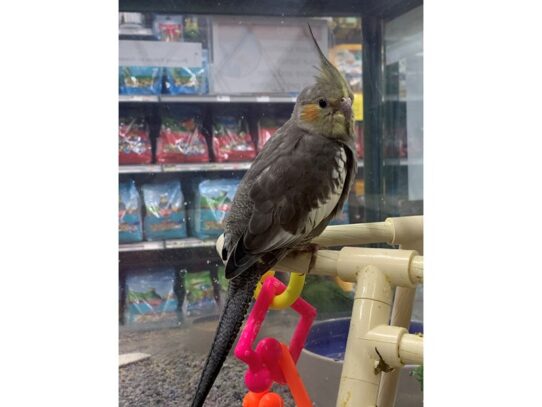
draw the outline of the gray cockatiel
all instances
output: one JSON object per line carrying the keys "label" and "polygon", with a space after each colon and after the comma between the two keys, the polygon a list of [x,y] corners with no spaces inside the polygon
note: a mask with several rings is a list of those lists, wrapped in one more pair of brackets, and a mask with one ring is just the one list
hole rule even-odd
{"label": "gray cockatiel", "polygon": [[226,263],[225,274],[230,281],[227,298],[214,340],[192,403],[192,407],[202,406],[239,332],[259,278],[289,252],[299,250],[311,250],[310,241],[324,230],[328,223],[343,206],[356,173],[357,167],[355,151],[352,105],[353,95],[349,86],[337,69],[328,61],[319,48],[309,27],[310,32],[320,56],[321,63],[315,84],[302,90],[298,97],[291,117],[265,145],[240,183],[229,214],[226,219],[222,256]]}

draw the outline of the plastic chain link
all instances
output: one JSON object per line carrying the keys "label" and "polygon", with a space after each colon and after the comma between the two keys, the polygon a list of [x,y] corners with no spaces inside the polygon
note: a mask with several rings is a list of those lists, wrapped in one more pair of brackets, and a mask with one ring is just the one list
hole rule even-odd
{"label": "plastic chain link", "polygon": [[[299,297],[303,289],[306,274],[290,273],[290,277],[285,291],[273,298],[270,308],[276,310],[281,310],[290,307]],[[264,281],[268,278],[274,276],[275,272],[270,270],[264,274],[259,281],[254,293],[254,298],[257,299],[261,291]]]}

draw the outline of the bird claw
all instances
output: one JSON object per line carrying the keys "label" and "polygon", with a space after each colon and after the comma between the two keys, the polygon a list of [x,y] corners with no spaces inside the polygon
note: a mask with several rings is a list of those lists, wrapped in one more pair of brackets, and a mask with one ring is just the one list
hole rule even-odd
{"label": "bird claw", "polygon": [[310,272],[314,266],[316,259],[316,255],[320,248],[318,244],[313,243],[309,243],[301,247],[295,249],[294,253],[297,255],[297,254],[310,253],[311,255],[311,259],[309,263],[308,271],[306,272]]}
{"label": "bird claw", "polygon": [[379,358],[379,360],[375,368],[374,369],[374,374],[377,375],[382,372],[386,373],[393,372],[395,369],[391,367],[385,362],[377,348],[375,346],[375,350]]}

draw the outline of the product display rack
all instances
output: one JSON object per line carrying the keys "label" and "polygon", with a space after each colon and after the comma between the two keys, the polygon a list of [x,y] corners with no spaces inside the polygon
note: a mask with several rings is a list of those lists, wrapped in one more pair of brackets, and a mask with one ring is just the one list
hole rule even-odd
{"label": "product display rack", "polygon": [[119,102],[130,102],[135,103],[139,102],[150,103],[156,103],[163,102],[170,103],[174,102],[179,103],[289,103],[293,104],[296,100],[296,97],[288,96],[273,96],[263,95],[259,96],[243,95],[119,95]]}
{"label": "product display rack", "polygon": [[[339,1],[332,5],[320,1],[308,2],[301,9],[292,1],[276,1],[266,7],[267,1],[256,3],[251,2],[181,1],[168,2],[160,1],[151,3],[140,1],[129,2],[120,0],[120,12],[134,12],[191,15],[262,15],[316,17],[361,16],[363,33],[363,57],[364,135],[365,153],[364,158],[358,160],[358,179],[365,180],[366,209],[354,203],[350,205],[350,219],[369,221],[380,220],[386,215],[394,215],[399,205],[382,203],[381,197],[385,194],[383,167],[404,167],[421,164],[421,160],[405,158],[384,158],[380,138],[384,130],[382,118],[384,107],[378,93],[383,94],[383,77],[378,71],[382,64],[382,23],[422,4],[422,1]],[[187,238],[119,244],[120,320],[123,324],[126,273],[134,267],[170,266],[192,272],[209,269],[217,293],[217,268],[223,264],[215,252],[215,240],[204,240],[188,236]],[[290,112],[297,96],[270,94],[244,95],[229,94],[179,95],[164,95],[119,95],[119,107],[136,106],[149,110],[151,116],[158,116],[161,106],[172,105],[197,105],[203,108],[203,127],[210,133],[212,126],[209,112],[218,110],[225,106],[241,106],[247,110],[250,132],[254,135],[257,113],[263,108],[274,106]],[[159,177],[178,176],[182,180],[191,177],[241,177],[250,166],[250,162],[207,163],[123,165],[119,167],[119,179],[133,178],[139,181]],[[152,31],[144,30],[119,31],[120,39],[126,35],[144,38],[152,35]],[[405,210],[416,213],[422,209],[415,203],[413,208]],[[363,209],[362,217],[352,214]]]}

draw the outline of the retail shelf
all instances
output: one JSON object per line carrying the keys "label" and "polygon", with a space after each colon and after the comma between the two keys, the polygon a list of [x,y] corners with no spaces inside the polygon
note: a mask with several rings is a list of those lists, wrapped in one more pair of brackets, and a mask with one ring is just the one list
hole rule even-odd
{"label": "retail shelf", "polygon": [[[202,163],[180,164],[171,164],[133,165],[123,165],[119,166],[119,173],[122,174],[147,173],[178,172],[197,172],[220,171],[244,171],[250,168],[252,162],[234,162],[230,163]],[[364,166],[362,159],[358,159],[358,167],[361,168]],[[391,163],[387,163],[387,165],[398,165]],[[399,165],[408,165],[407,163]]]}
{"label": "retail shelf", "polygon": [[163,164],[162,167],[163,172],[194,172],[217,171],[233,171],[246,170],[251,167],[251,162],[234,162],[230,163],[215,163],[173,164]]}
{"label": "retail shelf", "polygon": [[209,247],[215,247],[217,241],[213,240],[202,240],[195,238],[185,238],[187,239],[168,240],[164,242],[166,249],[173,248],[188,248]]}
{"label": "retail shelf", "polygon": [[196,102],[219,103],[295,103],[297,97],[293,96],[268,96],[262,95],[258,96],[254,95],[181,95],[177,96],[169,95],[161,95],[159,99],[163,102]]}
{"label": "retail shelf", "polygon": [[144,102],[146,103],[150,102],[155,103],[159,102],[159,96],[155,95],[119,95],[119,102]]}
{"label": "retail shelf", "polygon": [[119,168],[119,173],[156,173],[163,172],[162,166],[159,164],[153,164],[149,165],[120,165]]}
{"label": "retail shelf", "polygon": [[136,27],[126,26],[122,26],[120,27],[119,28],[119,35],[122,36],[126,35],[135,36],[145,36],[152,37],[153,33],[152,29],[148,28]]}
{"label": "retail shelf", "polygon": [[119,102],[131,103],[135,102],[156,103],[160,102],[171,103],[291,103],[295,103],[297,97],[293,96],[267,96],[263,95],[259,96],[241,95],[119,95]]}
{"label": "retail shelf", "polygon": [[388,159],[384,159],[384,165],[391,166],[400,166],[419,165],[423,165],[423,159],[421,158],[390,158]]}
{"label": "retail shelf", "polygon": [[123,244],[119,244],[119,251],[124,252],[145,251],[156,250],[173,249],[215,247],[215,240],[202,240],[195,238],[186,238],[184,239],[179,239],[162,241],[142,242]]}
{"label": "retail shelf", "polygon": [[119,244],[119,251],[122,252],[137,251],[160,250],[164,249],[165,246],[163,241],[154,241],[152,242],[142,242],[123,244]]}

